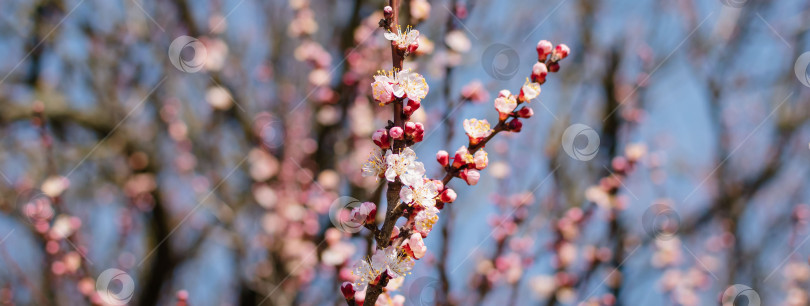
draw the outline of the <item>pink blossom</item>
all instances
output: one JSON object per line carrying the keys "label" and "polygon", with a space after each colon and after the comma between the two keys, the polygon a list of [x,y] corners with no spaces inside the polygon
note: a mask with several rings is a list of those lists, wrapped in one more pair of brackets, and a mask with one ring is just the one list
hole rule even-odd
{"label": "pink blossom", "polygon": [[465,131],[469,137],[471,144],[476,144],[488,137],[492,132],[490,125],[486,119],[481,120],[475,119],[464,119],[463,124]]}
{"label": "pink blossom", "polygon": [[420,259],[426,254],[427,248],[425,245],[421,234],[417,233],[413,233],[408,240],[403,242],[403,250],[410,256],[416,259]]}
{"label": "pink blossom", "polygon": [[506,89],[499,91],[499,93],[498,97],[507,97],[512,95],[510,91]]}
{"label": "pink blossom", "polygon": [[466,146],[462,146],[457,150],[455,154],[453,163],[453,167],[458,168],[467,164],[472,163],[474,162],[472,154],[469,153]]}
{"label": "pink blossom", "polygon": [[475,168],[478,170],[482,170],[487,167],[488,163],[488,157],[486,152],[482,149],[481,149],[474,154],[474,158]]}
{"label": "pink blossom", "polygon": [[414,219],[414,229],[418,232],[424,237],[427,237],[428,233],[432,230],[433,225],[439,220],[438,216],[439,210],[435,207],[428,207],[418,212]]}
{"label": "pink blossom", "polygon": [[468,185],[476,185],[478,181],[480,178],[480,174],[477,170],[473,169],[464,169],[460,174],[460,178],[465,181]]}
{"label": "pink blossom", "polygon": [[541,89],[539,83],[532,83],[528,78],[525,83],[521,88],[520,96],[520,100],[525,102],[529,102],[533,99],[540,95]]}
{"label": "pink blossom", "polygon": [[510,96],[496,98],[494,104],[496,109],[499,113],[499,120],[504,120],[508,118],[517,105],[517,101],[513,95],[508,95]]}
{"label": "pink blossom", "polygon": [[376,214],[376,205],[371,202],[364,202],[359,206],[352,209],[351,216],[351,220],[359,224],[372,223],[372,225],[375,220]]}
{"label": "pink blossom", "polygon": [[385,75],[377,75],[373,77],[375,81],[371,84],[372,86],[372,93],[373,99],[382,105],[390,104],[394,99],[394,87],[393,85],[394,81],[389,77]]}
{"label": "pink blossom", "polygon": [[388,133],[386,129],[379,129],[372,135],[372,139],[374,143],[382,149],[388,149],[390,146],[390,141]]}

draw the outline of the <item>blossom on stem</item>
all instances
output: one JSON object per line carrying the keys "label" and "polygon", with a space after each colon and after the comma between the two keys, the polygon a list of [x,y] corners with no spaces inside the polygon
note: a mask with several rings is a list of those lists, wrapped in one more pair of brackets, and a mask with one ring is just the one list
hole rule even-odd
{"label": "blossom on stem", "polygon": [[426,182],[423,180],[414,184],[409,187],[403,187],[400,191],[400,200],[404,203],[412,205],[417,205],[424,208],[436,206],[435,198],[438,196],[438,190],[435,184],[431,181]]}
{"label": "blossom on stem", "polygon": [[[407,70],[402,71],[381,71],[373,77],[375,81],[372,84],[372,95],[375,101],[381,105],[385,105],[391,103],[397,98],[407,98],[416,102],[420,102],[427,95],[429,88],[424,78],[420,74]],[[417,110],[414,107],[413,111]]]}
{"label": "blossom on stem", "polygon": [[372,84],[372,93],[373,99],[381,105],[385,105],[391,103],[394,99],[394,87],[395,81],[386,75],[374,75],[374,81]]}
{"label": "blossom on stem", "polygon": [[469,153],[467,147],[465,146],[461,146],[455,153],[453,164],[452,166],[455,168],[458,168],[467,164],[474,163],[474,159],[472,154]]}
{"label": "blossom on stem", "polygon": [[401,98],[405,97],[416,102],[421,102],[421,99],[425,98],[428,92],[429,87],[423,76],[415,72],[411,72],[410,70],[405,70],[396,74],[397,85],[401,90],[395,90],[394,92],[395,96]]}
{"label": "blossom on stem", "polygon": [[510,94],[510,95],[496,98],[494,103],[495,107],[499,114],[499,120],[504,120],[509,117],[514,110],[517,106],[517,102],[515,97]]}
{"label": "blossom on stem", "polygon": [[368,224],[373,223],[376,217],[376,213],[377,209],[375,204],[371,202],[364,202],[359,206],[352,209],[351,214],[351,220],[358,224]]}
{"label": "blossom on stem", "polygon": [[477,170],[473,169],[464,169],[460,174],[460,178],[465,181],[468,185],[476,185],[480,178],[480,174]]}
{"label": "blossom on stem", "polygon": [[404,252],[415,259],[420,259],[426,254],[427,248],[424,243],[422,236],[418,233],[413,233],[408,240],[405,240],[402,245],[402,248]]}
{"label": "blossom on stem", "polygon": [[410,186],[419,183],[424,175],[425,171],[424,165],[420,162],[416,161],[416,153],[410,148],[405,148],[398,154],[394,154],[389,151],[385,157],[387,168],[385,172],[385,176],[388,181],[394,182],[398,176],[401,182],[406,186]]}
{"label": "blossom on stem", "polygon": [[539,83],[532,83],[527,77],[525,84],[522,86],[520,94],[521,101],[529,102],[540,94],[541,90]]}
{"label": "blossom on stem", "polygon": [[483,149],[479,149],[474,155],[474,159],[475,167],[478,170],[482,170],[487,167],[488,163],[488,155]]}
{"label": "blossom on stem", "polygon": [[438,216],[439,210],[435,207],[429,207],[425,209],[418,212],[414,219],[414,229],[418,232],[425,238],[431,230],[434,225],[438,220]]}
{"label": "blossom on stem", "polygon": [[396,46],[400,51],[409,53],[413,53],[418,48],[419,44],[418,39],[420,34],[418,30],[414,30],[409,25],[403,33],[401,28],[398,24],[396,27],[397,32],[395,33],[390,31],[385,33],[384,35],[386,39],[392,41],[392,44]]}
{"label": "blossom on stem", "polygon": [[382,149],[386,149],[390,148],[391,142],[390,144],[390,140],[387,129],[379,129],[372,135],[372,139],[374,143]]}
{"label": "blossom on stem", "polygon": [[376,181],[383,176],[386,170],[386,165],[384,153],[383,149],[375,148],[370,154],[367,160],[362,166],[362,176],[365,177],[374,176]]}
{"label": "blossom on stem", "polygon": [[513,132],[520,132],[522,129],[522,122],[516,118],[512,120],[507,124],[508,129]]}
{"label": "blossom on stem", "polygon": [[394,246],[390,246],[382,250],[377,250],[373,256],[369,259],[363,260],[357,265],[352,273],[356,278],[354,285],[354,289],[358,291],[362,291],[366,289],[369,284],[373,285],[377,283],[381,274],[385,271],[391,279],[401,277],[413,268],[414,260],[408,256],[401,256]]}
{"label": "blossom on stem", "polygon": [[470,139],[470,143],[474,145],[485,139],[487,137],[493,132],[490,125],[486,119],[481,120],[475,119],[465,119],[463,122],[464,129]]}

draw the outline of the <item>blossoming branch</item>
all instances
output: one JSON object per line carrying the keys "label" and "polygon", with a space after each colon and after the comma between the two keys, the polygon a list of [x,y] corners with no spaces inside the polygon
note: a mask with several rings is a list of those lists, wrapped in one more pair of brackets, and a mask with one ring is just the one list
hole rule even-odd
{"label": "blossoming branch", "polygon": [[[422,123],[410,121],[413,113],[420,107],[430,88],[422,75],[403,67],[404,58],[419,48],[419,31],[408,27],[403,30],[397,23],[397,1],[393,0],[384,10],[384,18],[379,25],[386,30],[384,37],[392,43],[393,71],[379,71],[371,85],[373,99],[383,107],[392,105],[394,119],[373,134],[372,139],[376,147],[362,167],[363,176],[387,180],[387,206],[381,229],[374,222],[378,206],[371,202],[366,202],[353,209],[350,216],[353,221],[372,231],[376,244],[376,251],[372,256],[357,263],[353,271],[354,283],[346,282],[340,287],[348,305],[374,305],[381,296],[386,304],[403,304],[403,295],[392,295],[418,260],[424,256],[427,250],[423,240],[427,237],[438,220],[440,209],[457,199],[457,193],[446,185],[457,176],[469,185],[476,185],[488,163],[488,154],[483,148],[499,132],[521,132],[522,120],[533,116],[533,111],[527,104],[538,97],[549,72],[557,72],[560,68],[559,61],[567,57],[570,51],[564,43],[556,46],[544,39],[537,44],[538,61],[533,65],[531,75],[521,87],[517,96],[508,90],[501,90],[493,105],[498,114],[497,123],[493,126],[485,119],[470,118],[463,121],[463,127],[469,139],[469,143],[455,151],[453,155],[443,150],[437,152],[436,159],[446,172],[444,178],[439,180],[426,177],[424,165],[410,147],[424,139],[425,127]],[[406,218],[406,222],[397,226],[399,218]]]}

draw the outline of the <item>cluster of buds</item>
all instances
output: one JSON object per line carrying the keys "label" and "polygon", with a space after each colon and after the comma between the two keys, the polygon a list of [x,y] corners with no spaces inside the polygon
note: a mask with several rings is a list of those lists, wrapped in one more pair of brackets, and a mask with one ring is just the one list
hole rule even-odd
{"label": "cluster of buds", "polygon": [[531,80],[542,85],[545,82],[548,72],[557,72],[560,68],[559,61],[567,57],[570,52],[570,48],[564,44],[557,45],[556,47],[550,42],[546,40],[542,40],[537,44],[538,62],[533,66]]}

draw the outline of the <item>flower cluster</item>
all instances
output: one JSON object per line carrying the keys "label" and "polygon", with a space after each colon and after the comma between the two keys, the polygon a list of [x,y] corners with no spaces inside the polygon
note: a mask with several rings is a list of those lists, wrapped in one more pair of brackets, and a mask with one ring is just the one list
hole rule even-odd
{"label": "flower cluster", "polygon": [[410,108],[410,115],[419,108],[421,100],[427,95],[429,88],[423,76],[409,70],[400,71],[394,70],[392,71],[381,71],[375,76],[372,85],[372,93],[374,100],[382,106],[389,104],[396,99],[406,99],[405,106]]}
{"label": "flower cluster", "polygon": [[[497,124],[493,126],[485,119],[467,119],[463,121],[463,127],[469,139],[468,145],[460,147],[453,156],[443,150],[436,153],[436,159],[447,173],[443,180],[436,180],[425,177],[425,165],[417,159],[416,152],[409,147],[423,140],[425,127],[422,123],[410,121],[413,113],[421,107],[422,100],[427,96],[429,88],[424,77],[407,69],[401,69],[402,63],[398,61],[415,52],[419,45],[419,32],[408,27],[404,32],[393,23],[394,12],[387,6],[380,25],[387,28],[386,39],[391,40],[394,53],[394,71],[377,73],[371,85],[371,94],[374,100],[382,106],[393,104],[395,120],[373,133],[372,140],[376,146],[362,167],[363,176],[386,180],[389,190],[387,194],[388,207],[382,228],[370,225],[376,215],[376,205],[367,202],[352,211],[352,219],[356,222],[365,222],[377,242],[377,250],[372,257],[357,263],[353,273],[355,279],[353,283],[346,283],[340,288],[350,305],[355,302],[354,295],[359,291],[366,291],[364,301],[373,304],[383,292],[383,287],[390,289],[389,282],[399,283],[404,275],[413,267],[415,261],[424,257],[427,251],[424,241],[438,221],[440,210],[457,199],[457,193],[446,186],[452,178],[459,177],[469,185],[476,185],[481,177],[481,171],[489,165],[489,157],[484,148],[487,142],[499,132],[519,132],[522,127],[520,120],[532,117],[532,108],[520,106],[538,97],[548,72],[559,71],[558,61],[567,56],[569,51],[565,44],[554,48],[548,41],[541,41],[538,45],[539,61],[517,95],[503,89],[495,100],[495,108],[499,115]],[[464,98],[471,101],[484,100],[488,95],[480,84],[465,89]],[[396,222],[401,217],[408,219],[403,223]]]}

